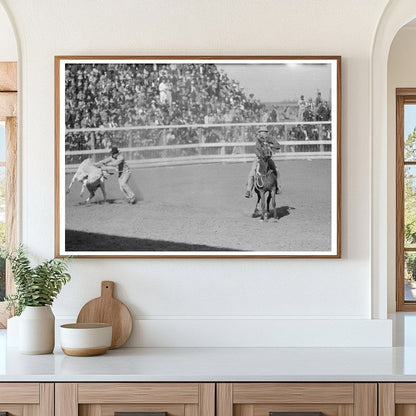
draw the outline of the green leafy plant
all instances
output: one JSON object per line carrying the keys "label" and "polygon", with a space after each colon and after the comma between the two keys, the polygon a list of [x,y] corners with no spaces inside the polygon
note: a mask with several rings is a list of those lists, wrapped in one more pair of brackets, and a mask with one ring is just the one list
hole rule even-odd
{"label": "green leafy plant", "polygon": [[16,293],[10,295],[5,297],[8,311],[14,309],[15,315],[20,315],[26,306],[40,306],[51,305],[63,287],[71,278],[68,272],[68,258],[47,260],[36,266],[32,266],[22,245],[12,252],[3,251],[2,256],[10,261],[11,268],[16,286]]}

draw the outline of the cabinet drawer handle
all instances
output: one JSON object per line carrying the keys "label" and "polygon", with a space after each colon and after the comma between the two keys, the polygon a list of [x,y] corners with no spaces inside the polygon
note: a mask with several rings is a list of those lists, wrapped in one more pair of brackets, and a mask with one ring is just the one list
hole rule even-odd
{"label": "cabinet drawer handle", "polygon": [[323,416],[322,412],[313,412],[291,411],[287,411],[285,412],[269,412],[269,416]]}
{"label": "cabinet drawer handle", "polygon": [[[167,416],[168,412],[160,412],[142,411],[139,411],[135,412],[116,412],[115,411],[114,416]],[[0,416],[2,416],[1,413]]]}

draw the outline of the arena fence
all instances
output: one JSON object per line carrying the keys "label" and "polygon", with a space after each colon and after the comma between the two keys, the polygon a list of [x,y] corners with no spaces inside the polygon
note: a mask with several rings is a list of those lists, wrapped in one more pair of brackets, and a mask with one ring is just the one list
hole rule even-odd
{"label": "arena fence", "polygon": [[74,171],[82,160],[89,157],[96,161],[108,156],[109,148],[116,145],[124,155],[130,167],[149,167],[222,162],[244,162],[253,160],[256,133],[259,126],[267,125],[271,136],[275,138],[281,144],[281,149],[273,155],[274,160],[297,159],[316,159],[331,158],[332,148],[332,139],[331,122],[295,122],[202,124],[184,125],[142,126],[87,128],[67,129],[65,133],[65,163],[67,172]]}

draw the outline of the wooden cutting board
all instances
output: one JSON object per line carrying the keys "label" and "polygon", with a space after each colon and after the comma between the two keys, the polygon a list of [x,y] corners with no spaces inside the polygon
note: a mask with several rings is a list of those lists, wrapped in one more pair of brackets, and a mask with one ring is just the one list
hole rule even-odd
{"label": "wooden cutting board", "polygon": [[113,293],[115,284],[111,281],[103,281],[101,284],[101,296],[90,301],[83,306],[78,315],[77,319],[77,323],[107,323],[112,325],[112,340],[111,349],[117,348],[123,345],[130,337],[132,330],[132,317],[127,307],[120,301],[113,297]]}

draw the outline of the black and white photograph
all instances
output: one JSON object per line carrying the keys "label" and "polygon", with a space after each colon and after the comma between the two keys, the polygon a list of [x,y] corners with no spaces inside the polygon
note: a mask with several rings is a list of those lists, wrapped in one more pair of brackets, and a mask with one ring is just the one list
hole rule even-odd
{"label": "black and white photograph", "polygon": [[56,256],[131,257],[340,257],[340,96],[340,57],[75,57],[55,56],[56,188]]}

